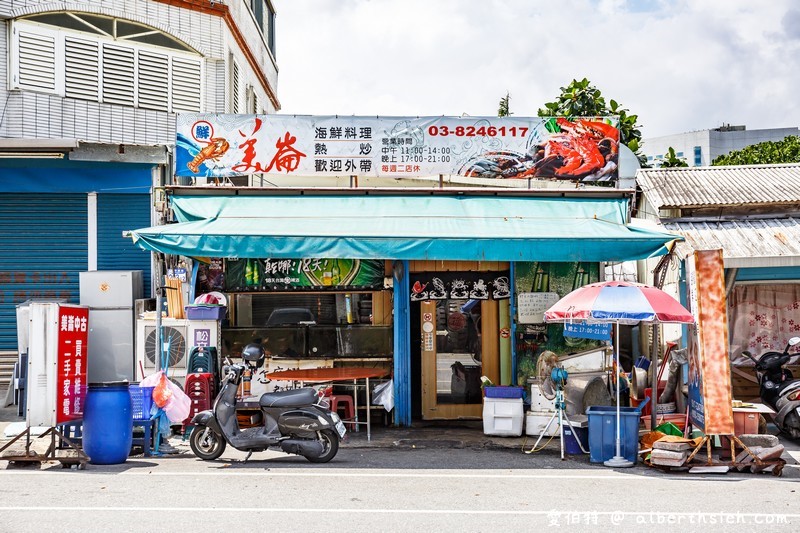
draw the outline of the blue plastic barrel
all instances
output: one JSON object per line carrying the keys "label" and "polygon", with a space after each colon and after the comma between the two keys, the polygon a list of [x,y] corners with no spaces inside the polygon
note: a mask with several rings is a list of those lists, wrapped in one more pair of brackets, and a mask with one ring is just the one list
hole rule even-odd
{"label": "blue plastic barrel", "polygon": [[132,444],[132,404],[127,381],[117,382],[89,383],[84,408],[83,431],[83,444],[84,452],[90,457],[90,463],[104,465],[124,463],[129,455]]}

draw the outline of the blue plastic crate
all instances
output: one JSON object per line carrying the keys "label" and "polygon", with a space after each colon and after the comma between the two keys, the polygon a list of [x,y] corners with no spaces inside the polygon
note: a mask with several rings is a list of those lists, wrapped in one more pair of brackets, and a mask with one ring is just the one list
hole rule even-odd
{"label": "blue plastic crate", "polygon": [[486,386],[484,389],[484,394],[486,398],[502,398],[521,399],[524,395],[524,387],[508,386]]}
{"label": "blue plastic crate", "polygon": [[[600,463],[613,458],[616,454],[616,406],[592,406],[587,409],[588,420],[590,463]],[[639,428],[641,411],[637,408],[629,407],[620,407],[620,456],[636,464],[638,457],[638,448]]]}
{"label": "blue plastic crate", "polygon": [[225,318],[227,309],[226,306],[204,305],[187,305],[185,309],[187,319],[192,320],[222,320]]}
{"label": "blue plastic crate", "polygon": [[129,387],[130,396],[131,396],[133,420],[149,420],[153,401],[152,395],[155,387],[141,387],[132,383]]}

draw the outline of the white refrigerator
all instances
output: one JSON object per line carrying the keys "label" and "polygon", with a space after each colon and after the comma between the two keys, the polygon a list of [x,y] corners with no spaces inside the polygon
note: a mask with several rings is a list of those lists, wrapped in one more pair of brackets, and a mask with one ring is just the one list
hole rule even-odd
{"label": "white refrigerator", "polygon": [[142,298],[143,286],[141,270],[127,271],[89,271],[80,273],[80,304],[89,307],[88,368],[88,383],[125,380],[134,381],[135,340],[135,321],[134,310],[135,300]]}

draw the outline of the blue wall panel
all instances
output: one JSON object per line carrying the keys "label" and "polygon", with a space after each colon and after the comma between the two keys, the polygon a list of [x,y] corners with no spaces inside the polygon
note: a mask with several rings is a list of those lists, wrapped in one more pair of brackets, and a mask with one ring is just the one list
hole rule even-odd
{"label": "blue wall panel", "polygon": [[143,270],[143,295],[149,298],[151,278],[151,254],[134,245],[131,239],[122,237],[122,231],[142,228],[150,226],[150,212],[151,202],[149,194],[97,194],[97,201],[97,270]]}
{"label": "blue wall panel", "polygon": [[86,270],[88,265],[87,246],[87,194],[0,194],[0,350],[16,350],[16,306],[30,298],[66,299],[72,303],[79,303],[79,272]]}

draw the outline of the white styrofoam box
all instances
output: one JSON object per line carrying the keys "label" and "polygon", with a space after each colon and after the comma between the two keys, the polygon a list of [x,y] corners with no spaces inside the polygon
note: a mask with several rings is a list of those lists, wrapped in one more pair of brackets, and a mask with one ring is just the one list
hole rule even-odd
{"label": "white styrofoam box", "polygon": [[531,382],[530,403],[530,410],[543,412],[546,411],[553,412],[555,409],[555,398],[550,400],[548,399],[541,393],[538,379],[528,380]]}
{"label": "white styrofoam box", "polygon": [[558,418],[556,417],[547,429],[547,433],[544,433],[546,427],[553,415],[552,411],[530,411],[526,414],[525,423],[525,434],[531,436],[538,436],[543,433],[547,436],[560,436]]}
{"label": "white styrofoam box", "polygon": [[523,402],[521,398],[512,399],[508,398],[484,398],[483,415],[483,426],[485,435],[504,436],[521,436],[523,427],[524,417]]}

